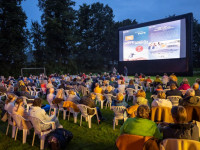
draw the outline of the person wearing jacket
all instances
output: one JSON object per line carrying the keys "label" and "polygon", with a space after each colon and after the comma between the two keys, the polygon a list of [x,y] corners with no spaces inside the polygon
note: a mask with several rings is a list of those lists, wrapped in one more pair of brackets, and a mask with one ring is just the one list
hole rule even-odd
{"label": "person wearing jacket", "polygon": [[137,114],[135,118],[128,118],[124,123],[120,129],[120,134],[130,134],[142,136],[151,136],[160,139],[162,139],[162,136],[155,122],[149,120],[149,116],[150,110],[148,106],[146,105],[140,105],[137,110]]}
{"label": "person wearing jacket", "polygon": [[167,107],[172,108],[172,102],[168,99],[166,99],[166,95],[164,91],[160,91],[157,96],[158,98],[154,100],[153,101],[151,105],[153,107]]}
{"label": "person wearing jacket", "polygon": [[163,134],[163,139],[171,138],[180,139],[186,139],[199,141],[199,130],[196,124],[190,123],[187,122],[187,114],[185,108],[181,106],[174,106],[171,110],[172,115],[174,122],[175,123],[165,124],[167,123],[162,124],[161,122],[160,127],[161,125],[160,130]]}
{"label": "person wearing jacket", "polygon": [[[29,115],[33,117],[37,118],[44,122],[48,122],[53,121],[55,122],[56,128],[61,128],[64,126],[60,125],[58,118],[57,119],[56,115],[52,115],[50,116],[46,114],[45,110],[41,108],[42,104],[42,99],[40,98],[36,98],[33,102],[33,104],[30,110]],[[42,123],[38,126],[40,126],[41,130],[47,130],[51,128],[51,124],[42,124]],[[37,123],[36,121],[35,123]]]}
{"label": "person wearing jacket", "polygon": [[177,89],[180,90],[186,90],[190,88],[189,82],[185,80],[184,82],[183,80],[183,82],[179,88]]}
{"label": "person wearing jacket", "polygon": [[195,96],[195,92],[194,89],[188,89],[186,92],[186,93],[183,99],[179,101],[179,105],[184,106],[196,106],[200,107],[200,100]]}

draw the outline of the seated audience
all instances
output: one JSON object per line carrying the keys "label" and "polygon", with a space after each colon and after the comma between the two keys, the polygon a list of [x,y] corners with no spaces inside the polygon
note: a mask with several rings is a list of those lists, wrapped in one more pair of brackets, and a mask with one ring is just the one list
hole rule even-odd
{"label": "seated audience", "polygon": [[[186,139],[199,141],[199,131],[198,127],[194,124],[192,123],[188,123],[187,120],[187,114],[185,108],[181,106],[174,106],[171,110],[172,115],[174,122],[175,123],[165,124],[167,123],[162,124],[161,122],[161,132],[163,132],[163,139],[171,138],[180,139]],[[163,128],[162,125],[165,125]]]}
{"label": "seated audience", "polygon": [[[22,97],[18,97],[15,103],[15,107],[13,109],[12,113],[18,115],[22,116],[23,118],[28,119],[29,114],[27,112],[23,106],[23,98]],[[24,129],[28,129],[32,128],[32,126],[30,122],[28,121],[24,121],[23,119],[22,124],[22,125]]]}
{"label": "seated audience", "polygon": [[[87,106],[91,108],[95,108],[96,107],[97,109],[98,116],[99,118],[99,122],[103,120],[102,114],[98,106],[97,108],[95,104],[95,95],[93,94],[88,95],[90,96],[86,96],[82,97],[79,103]],[[90,115],[94,114],[94,110],[87,109],[87,113]]]}
{"label": "seated audience", "polygon": [[79,103],[80,99],[75,93],[73,90],[69,90],[68,97],[67,95],[66,101],[71,101],[76,104]]}
{"label": "seated audience", "polygon": [[148,105],[148,100],[146,98],[146,94],[144,90],[141,89],[137,91],[136,96],[136,100],[133,100],[133,105],[137,104],[140,105]]}
{"label": "seated audience", "polygon": [[131,79],[129,82],[129,86],[128,84],[127,88],[131,88],[135,89],[134,85],[134,81]]}
{"label": "seated audience", "polygon": [[162,84],[162,82],[159,75],[156,75],[156,79],[154,80],[153,85],[155,87],[160,84]]}
{"label": "seated audience", "polygon": [[61,108],[63,104],[63,101],[66,101],[66,97],[64,93],[64,90],[63,89],[59,89],[56,95],[54,101],[53,99],[52,104],[57,104],[58,107]]}
{"label": "seated audience", "polygon": [[195,92],[195,96],[200,96],[199,84],[198,83],[194,83],[193,86],[193,88]]}
{"label": "seated audience", "polygon": [[4,108],[7,112],[12,113],[13,109],[15,105],[15,101],[17,97],[16,95],[11,93],[12,94],[8,94],[8,96],[5,102],[5,104]]}
{"label": "seated audience", "polygon": [[150,110],[148,106],[146,105],[140,105],[137,110],[137,114],[135,118],[129,118],[125,121],[123,125],[120,129],[120,134],[130,134],[142,136],[151,136],[160,139],[162,139],[162,136],[155,122],[149,120],[149,116]]}
{"label": "seated audience", "polygon": [[[52,115],[50,116],[46,114],[45,110],[41,108],[42,104],[42,99],[40,98],[36,98],[34,101],[32,106],[30,110],[30,116],[38,118],[42,121],[44,122],[48,122],[53,121],[55,122],[56,128],[62,128],[62,124],[61,126],[57,117],[55,116],[57,115]],[[50,129],[52,127],[51,124],[41,124],[38,126],[40,126],[41,130],[44,130],[42,131]]]}
{"label": "seated audience", "polygon": [[123,102],[124,96],[122,93],[118,93],[115,100],[113,101],[112,106],[122,106],[129,107],[129,106],[124,100]]}
{"label": "seated audience", "polygon": [[169,78],[169,83],[168,81],[167,86],[170,86],[173,82],[176,86],[177,88],[178,86],[178,84],[177,84],[175,76],[172,76],[172,74]]}
{"label": "seated audience", "polygon": [[[97,83],[95,84],[94,93],[97,93],[102,94],[103,93],[103,91],[101,87],[100,88],[98,83]],[[105,96],[101,95],[100,99],[103,100],[104,100],[104,97]]]}
{"label": "seated audience", "polygon": [[32,96],[31,95],[28,91],[26,87],[27,86],[21,86],[21,89],[20,96],[24,96],[28,98],[29,99],[34,99],[36,97]]}
{"label": "seated audience", "polygon": [[158,86],[157,84],[155,91],[154,90],[153,95],[157,95],[159,93],[157,92],[163,91],[163,87],[159,84]]}
{"label": "seated audience", "polygon": [[181,91],[178,90],[175,83],[172,83],[170,86],[170,90],[166,92],[166,97],[171,96],[181,96],[182,97],[183,96]]}
{"label": "seated audience", "polygon": [[113,91],[113,87],[110,85],[108,86],[107,87],[104,93],[105,94],[112,94],[114,96],[117,94]]}
{"label": "seated audience", "polygon": [[200,107],[200,101],[195,95],[195,91],[193,89],[189,89],[185,92],[187,93],[185,94],[183,99],[179,101],[179,105],[184,106],[196,106]]}
{"label": "seated audience", "polygon": [[49,90],[49,94],[47,96],[47,101],[48,101],[50,105],[52,105],[52,101],[53,101],[55,97],[54,92],[54,88],[50,88]]}
{"label": "seated audience", "polygon": [[185,79],[181,85],[178,89],[179,90],[186,90],[190,88],[189,82]]}
{"label": "seated audience", "polygon": [[125,83],[122,79],[121,81],[121,84],[118,85],[118,92],[121,93],[125,93]]}
{"label": "seated audience", "polygon": [[168,99],[166,99],[166,93],[165,95],[164,91],[160,91],[157,95],[157,99],[153,100],[152,104],[150,105],[153,107],[167,107],[172,108],[172,104],[170,100]]}
{"label": "seated audience", "polygon": [[47,89],[54,88],[53,84],[52,83],[50,78],[48,81],[48,84],[46,86]]}
{"label": "seated audience", "polygon": [[167,84],[169,80],[169,78],[165,72],[162,78],[162,81],[164,85],[168,85]]}

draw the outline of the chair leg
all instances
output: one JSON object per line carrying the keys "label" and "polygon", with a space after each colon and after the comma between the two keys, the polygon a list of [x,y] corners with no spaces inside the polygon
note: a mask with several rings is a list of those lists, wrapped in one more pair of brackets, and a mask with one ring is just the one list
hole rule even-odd
{"label": "chair leg", "polygon": [[103,109],[103,101],[101,101],[101,109]]}
{"label": "chair leg", "polygon": [[77,115],[79,114],[75,113],[73,114],[74,118],[74,123],[77,123]]}
{"label": "chair leg", "polygon": [[34,145],[35,135],[35,131],[34,131],[32,143],[32,147]]}
{"label": "chair leg", "polygon": [[88,115],[88,125],[90,129],[91,127],[91,116]]}
{"label": "chair leg", "polygon": [[118,125],[118,120],[116,118],[116,125]]}
{"label": "chair leg", "polygon": [[50,106],[49,115],[51,114],[51,108]]}
{"label": "chair leg", "polygon": [[82,124],[82,116],[81,114],[80,123],[80,127]]}
{"label": "chair leg", "polygon": [[113,130],[115,130],[115,117],[113,120]]}
{"label": "chair leg", "polygon": [[110,111],[111,109],[111,103],[109,103],[110,107]]}
{"label": "chair leg", "polygon": [[15,136],[16,128],[16,126],[12,126],[12,138],[16,137]]}
{"label": "chair leg", "polygon": [[6,132],[6,135],[8,135],[9,127],[9,122],[8,124]]}
{"label": "chair leg", "polygon": [[40,142],[40,149],[43,150],[44,149],[44,145],[45,137],[44,134],[42,137],[41,135]]}
{"label": "chair leg", "polygon": [[66,110],[63,110],[63,120],[67,119],[66,118]]}
{"label": "chair leg", "polygon": [[15,135],[15,140],[16,142],[18,131],[18,127],[17,127]]}
{"label": "chair leg", "polygon": [[27,135],[28,131],[27,129],[23,129],[23,144],[27,143],[26,142]]}
{"label": "chair leg", "polygon": [[68,120],[69,122],[70,114],[70,110],[68,116]]}

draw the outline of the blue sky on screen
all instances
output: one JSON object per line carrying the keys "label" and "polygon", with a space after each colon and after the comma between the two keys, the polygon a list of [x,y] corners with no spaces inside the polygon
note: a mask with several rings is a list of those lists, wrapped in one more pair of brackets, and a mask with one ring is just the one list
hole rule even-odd
{"label": "blue sky on screen", "polygon": [[[174,14],[179,15],[192,12],[195,18],[200,22],[200,15],[199,11],[200,7],[200,0],[74,0],[76,3],[75,9],[78,9],[80,4],[81,5],[84,3],[91,4],[95,2],[102,2],[100,3],[108,4],[113,10],[113,12],[115,16],[114,20],[117,21],[121,21],[125,19],[135,19],[140,23],[156,20],[161,19]],[[38,1],[36,0],[27,0],[22,2],[22,6],[28,18],[27,23],[28,23],[28,27],[29,29],[31,25],[31,21],[39,21],[40,23],[40,18],[42,13],[37,6]]]}

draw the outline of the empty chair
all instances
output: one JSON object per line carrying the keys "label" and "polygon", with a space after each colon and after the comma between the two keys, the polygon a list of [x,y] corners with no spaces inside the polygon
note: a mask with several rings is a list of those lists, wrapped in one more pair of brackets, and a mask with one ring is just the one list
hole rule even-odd
{"label": "empty chair", "polygon": [[[52,122],[44,122],[38,118],[30,116],[29,115],[29,120],[30,120],[34,128],[33,140],[32,141],[32,146],[34,145],[35,135],[36,134],[39,136],[40,140],[40,149],[44,149],[44,146],[45,138],[47,135],[48,134],[53,130],[56,129],[55,122],[51,121]],[[47,130],[42,130],[41,127],[42,126],[44,125],[51,125],[51,127]]]}
{"label": "empty chair", "polygon": [[122,120],[126,121],[127,117],[126,110],[125,112],[126,108],[127,107],[121,106],[113,106],[112,105],[111,110],[113,110],[114,114],[113,125],[113,130],[115,130],[115,125],[118,125],[118,120]]}
{"label": "empty chair", "polygon": [[172,102],[172,106],[178,106],[179,104],[179,100],[183,98],[180,96],[168,96],[167,99],[168,99]]}
{"label": "empty chair", "polygon": [[[99,120],[97,110],[95,106],[95,108],[91,108],[87,106],[82,104],[78,104],[77,106],[81,112],[80,125],[81,127],[82,123],[82,118],[83,116],[86,120],[87,122],[88,120],[88,125],[90,129],[91,127],[91,118],[95,115],[96,115],[98,124],[99,124]],[[92,113],[94,114],[89,115],[88,113],[88,109],[89,109],[94,112]]]}

